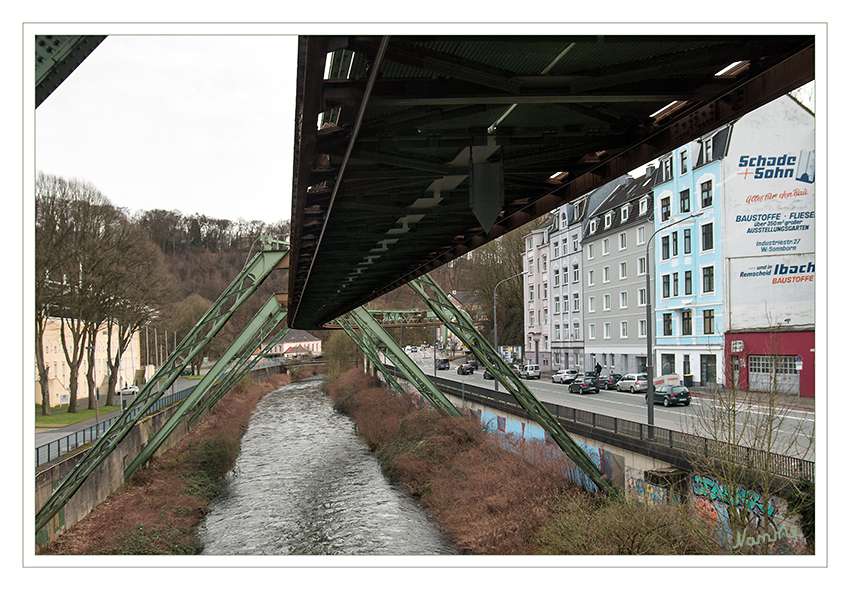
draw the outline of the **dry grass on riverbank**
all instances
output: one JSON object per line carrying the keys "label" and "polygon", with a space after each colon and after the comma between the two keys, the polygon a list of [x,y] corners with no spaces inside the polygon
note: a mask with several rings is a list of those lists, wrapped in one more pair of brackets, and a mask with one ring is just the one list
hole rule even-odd
{"label": "dry grass on riverbank", "polygon": [[117,490],[87,516],[43,549],[41,554],[70,555],[119,554],[126,555],[173,555],[198,553],[202,548],[195,536],[195,529],[205,514],[209,503],[217,493],[220,479],[233,465],[239,450],[239,441],[258,402],[265,394],[292,381],[290,375],[276,375],[261,383],[239,384],[214,406],[212,414],[174,447],[151,461],[149,466],[138,470],[128,483]]}
{"label": "dry grass on riverbank", "polygon": [[378,457],[386,473],[408,489],[436,519],[444,532],[464,554],[492,555],[583,554],[705,554],[717,551],[697,519],[675,508],[649,508],[630,502],[613,502],[597,499],[562,477],[569,464],[564,454],[550,445],[524,441],[499,433],[491,433],[473,418],[446,418],[431,410],[421,410],[413,396],[390,396],[371,378],[356,369],[326,387],[337,409],[350,415]]}

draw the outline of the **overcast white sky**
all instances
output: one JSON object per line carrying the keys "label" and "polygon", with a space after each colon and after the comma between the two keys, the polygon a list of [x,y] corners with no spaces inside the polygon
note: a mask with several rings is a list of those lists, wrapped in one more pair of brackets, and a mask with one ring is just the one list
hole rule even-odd
{"label": "overcast white sky", "polygon": [[290,218],[297,36],[108,36],[94,51],[35,111],[36,168],[48,174],[88,180],[116,205],[134,210],[177,209],[187,215],[198,213],[217,218],[271,221]]}

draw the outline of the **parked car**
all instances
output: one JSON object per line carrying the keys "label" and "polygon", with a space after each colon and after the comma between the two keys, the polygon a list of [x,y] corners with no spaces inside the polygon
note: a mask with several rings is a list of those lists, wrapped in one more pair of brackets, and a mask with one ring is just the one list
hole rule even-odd
{"label": "parked car", "polygon": [[472,366],[468,363],[463,363],[458,367],[457,372],[460,375],[464,375],[473,374],[474,370]]}
{"label": "parked car", "polygon": [[411,346],[410,348],[410,352],[414,353],[418,352],[418,348],[415,346]]}
{"label": "parked car", "polygon": [[128,395],[137,394],[139,393],[139,389],[137,386],[133,385],[129,385],[121,389],[119,393],[122,395]]}
{"label": "parked car", "polygon": [[562,369],[555,372],[552,376],[552,383],[558,383],[565,384],[570,382],[574,380],[576,375],[577,375],[577,371],[573,370]]}
{"label": "parked car", "polygon": [[476,359],[472,359],[467,361],[467,364],[469,364],[474,368],[472,369],[477,370],[479,367],[478,363]]}
{"label": "parked car", "polygon": [[533,365],[530,364],[523,367],[520,373],[520,377],[526,379],[540,379],[540,366],[535,364]]}
{"label": "parked car", "polygon": [[643,391],[647,391],[647,374],[627,374],[616,385],[618,391],[628,391],[632,393]]}
{"label": "parked car", "polygon": [[583,394],[589,392],[599,393],[599,387],[597,379],[592,375],[586,373],[577,375],[575,379],[569,384],[569,391],[572,393],[576,393]]}
{"label": "parked car", "polygon": [[450,363],[449,359],[443,358],[437,360],[437,369],[440,370],[446,370],[450,369]]}
{"label": "parked car", "polygon": [[600,387],[604,387],[606,390],[615,389],[617,384],[623,377],[622,375],[614,373],[616,374],[612,374],[600,376],[599,381]]}
{"label": "parked car", "polygon": [[489,372],[486,368],[483,374],[483,378],[486,380],[494,380],[494,376]]}
{"label": "parked car", "polygon": [[[687,406],[690,404],[691,396],[687,387],[679,385],[664,384],[659,386],[654,389],[654,403],[662,403],[666,407],[673,405],[680,404]],[[644,398],[648,401],[648,393]]]}

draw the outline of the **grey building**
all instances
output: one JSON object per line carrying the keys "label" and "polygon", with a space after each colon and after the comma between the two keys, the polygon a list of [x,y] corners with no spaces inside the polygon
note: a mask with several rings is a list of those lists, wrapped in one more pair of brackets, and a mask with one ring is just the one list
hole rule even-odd
{"label": "grey building", "polygon": [[583,224],[582,252],[583,280],[584,368],[591,371],[598,364],[603,371],[623,374],[646,370],[646,306],[647,240],[652,235],[653,189],[655,169],[649,166],[645,175],[638,178],[623,177],[623,182],[590,209]]}
{"label": "grey building", "polygon": [[550,214],[538,227],[525,236],[526,245],[523,268],[525,272],[524,279],[525,340],[524,363],[539,364],[542,371],[552,371],[552,354],[550,340],[550,320],[549,259],[550,254],[549,237],[555,222],[555,216]]}

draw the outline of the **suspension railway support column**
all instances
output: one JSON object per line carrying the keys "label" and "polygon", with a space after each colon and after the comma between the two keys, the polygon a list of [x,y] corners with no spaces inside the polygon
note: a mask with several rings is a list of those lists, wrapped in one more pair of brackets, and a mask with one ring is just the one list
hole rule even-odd
{"label": "suspension railway support column", "polygon": [[[448,416],[458,417],[462,416],[461,412],[453,405],[414,362],[407,355],[395,341],[373,317],[365,308],[359,307],[348,314],[361,330],[361,333],[368,336],[372,344],[369,349],[376,350],[375,342],[379,342],[383,345],[385,353],[393,364],[437,410]],[[383,364],[376,358],[375,365],[381,368]]]}
{"label": "suspension railway support column", "polygon": [[36,513],[35,531],[37,535],[60,510],[88,477],[118,445],[137,422],[163,395],[193,358],[202,351],[226,323],[239,306],[250,297],[274,269],[286,267],[286,256],[289,250],[288,244],[268,237],[263,237],[263,250],[257,253],[245,266],[239,274],[143,387],[131,405],[126,408],[100,438],[96,440],[86,453]]}
{"label": "suspension railway support column", "polygon": [[370,338],[367,331],[363,329],[351,318],[345,316],[341,316],[334,320],[349,336],[361,350],[364,355],[364,368],[368,374],[375,376],[376,369],[381,371],[387,383],[393,387],[398,393],[403,394],[405,393],[404,389],[400,386],[390,372],[386,370],[378,355],[378,350],[380,346],[379,340]]}
{"label": "suspension railway support column", "polygon": [[249,356],[254,352],[286,316],[286,310],[281,304],[277,296],[272,295],[229,346],[225,352],[195,387],[191,393],[182,401],[178,409],[149,441],[139,454],[124,471],[125,479],[129,478],[135,470],[152,458],[154,454],[184,418],[186,418],[196,404],[201,401],[212,385],[218,382],[234,358]]}
{"label": "suspension railway support column", "polygon": [[560,424],[497,353],[493,347],[477,330],[466,313],[458,309],[434,280],[427,274],[413,280],[409,284],[450,329],[473,353],[476,357],[519,403],[523,408],[555,441],[564,452],[591,480],[601,492],[611,497],[619,497],[619,491],[592,461],[579,445],[569,435]]}

